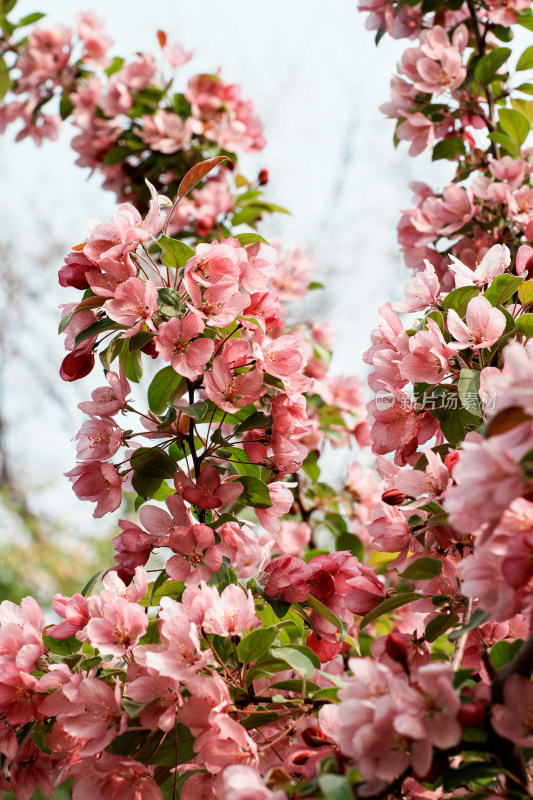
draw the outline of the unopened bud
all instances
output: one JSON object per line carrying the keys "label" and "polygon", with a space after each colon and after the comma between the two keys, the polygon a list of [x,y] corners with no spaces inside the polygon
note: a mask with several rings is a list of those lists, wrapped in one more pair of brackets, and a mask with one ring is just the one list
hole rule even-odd
{"label": "unopened bud", "polygon": [[482,725],[485,717],[485,711],[481,702],[478,700],[471,703],[463,704],[458,711],[457,718],[460,724],[464,728],[476,728]]}
{"label": "unopened bud", "polygon": [[385,491],[381,496],[381,500],[385,503],[392,506],[401,505],[407,498],[406,494],[397,489],[393,488]]}
{"label": "unopened bud", "polygon": [[324,733],[318,728],[310,727],[305,729],[302,733],[302,737],[307,746],[313,748],[318,748],[329,742]]}
{"label": "unopened bud", "polygon": [[258,175],[258,185],[263,186],[267,184],[269,180],[269,173],[267,169],[263,168],[264,169],[261,169]]}
{"label": "unopened bud", "polygon": [[385,650],[388,656],[396,662],[403,666],[406,672],[409,672],[408,665],[408,651],[405,643],[398,635],[391,633],[386,637]]}

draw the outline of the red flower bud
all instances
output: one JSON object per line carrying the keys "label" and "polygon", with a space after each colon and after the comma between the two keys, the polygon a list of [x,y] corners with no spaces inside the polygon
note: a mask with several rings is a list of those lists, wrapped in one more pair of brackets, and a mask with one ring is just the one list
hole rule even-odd
{"label": "red flower bud", "polygon": [[445,456],[444,463],[449,472],[451,473],[455,465],[459,460],[461,456],[461,450],[452,450]]}
{"label": "red flower bud", "polygon": [[90,350],[79,353],[74,351],[67,354],[62,363],[60,369],[60,377],[65,381],[71,382],[83,378],[91,372],[94,366],[95,361],[94,352]]}
{"label": "red flower bud", "polygon": [[156,348],[154,340],[152,339],[145,345],[141,349],[142,352],[148,355],[154,359],[158,357],[158,352]]}
{"label": "red flower bud", "polygon": [[381,500],[385,503],[392,506],[400,505],[407,499],[407,495],[399,490],[394,488],[385,491],[381,496]]}
{"label": "red flower bud", "polygon": [[481,726],[483,724],[485,717],[485,711],[482,703],[478,700],[471,703],[463,704],[458,711],[457,718],[460,724],[464,728],[472,728]]}
{"label": "red flower bud", "polygon": [[398,635],[391,633],[386,637],[385,650],[389,657],[401,665],[402,665],[406,672],[409,672],[408,663],[408,650],[403,640]]}
{"label": "red flower bud", "polygon": [[260,170],[258,177],[258,183],[262,186],[267,184],[269,179],[269,173],[267,169],[264,168]]}
{"label": "red flower bud", "polygon": [[329,741],[323,732],[318,728],[310,727],[305,729],[302,733],[302,737],[305,743],[308,747],[315,748],[321,747],[325,744],[329,743]]}

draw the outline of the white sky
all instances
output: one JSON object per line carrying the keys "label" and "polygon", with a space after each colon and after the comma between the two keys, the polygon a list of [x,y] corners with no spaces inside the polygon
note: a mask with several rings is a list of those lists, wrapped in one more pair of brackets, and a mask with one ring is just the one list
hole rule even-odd
{"label": "white sky", "polygon": [[[157,52],[156,29],[162,29],[196,54],[177,76],[177,88],[194,72],[213,72],[221,65],[224,79],[242,84],[245,97],[252,98],[264,122],[268,145],[261,155],[245,159],[242,172],[253,177],[261,166],[270,169],[269,199],[291,209],[293,216],[266,223],[262,233],[280,238],[288,247],[303,243],[316,254],[320,269],[316,278],[327,284],[328,290],[315,298],[313,310],[317,317],[331,319],[338,330],[334,372],[365,374],[360,356],[367,347],[379,304],[401,297],[407,274],[397,250],[395,230],[401,208],[410,207],[409,180],[423,180],[437,186],[452,175],[449,164],[431,164],[428,158],[409,159],[404,145],[395,152],[392,144],[393,124],[379,113],[378,106],[389,99],[389,80],[406,41],[394,42],[384,38],[377,49],[353,0],[272,0],[267,4],[242,0],[218,1],[154,0],[149,4],[135,0],[87,0],[55,0],[34,5],[33,0],[19,0],[20,15],[39,9],[48,13],[49,19],[71,24],[76,10],[94,9],[107,20],[107,31],[116,41],[114,52],[128,56],[139,50]],[[70,441],[84,417],[74,406],[102,382],[99,374],[73,385],[62,384],[56,372],[63,354],[54,308],[76,297],[57,287],[57,269],[62,260],[56,257],[38,273],[39,304],[27,306],[31,331],[21,339],[19,362],[10,365],[6,384],[12,448],[25,453],[18,461],[21,480],[41,489],[31,492],[36,509],[58,510],[84,528],[90,523],[93,505],[77,501],[62,473],[74,465],[74,447]],[[0,238],[17,243],[14,251],[27,275],[28,257],[47,252],[39,228],[44,224],[62,244],[65,253],[85,236],[87,219],[108,219],[115,206],[113,195],[100,191],[98,177],[88,181],[86,172],[74,166],[74,155],[69,146],[70,130],[66,129],[60,141],[37,148],[29,141],[13,145],[10,132],[0,139],[0,212],[5,228]],[[65,398],[66,412],[47,399],[46,380]],[[26,354],[42,369],[37,378]]]}

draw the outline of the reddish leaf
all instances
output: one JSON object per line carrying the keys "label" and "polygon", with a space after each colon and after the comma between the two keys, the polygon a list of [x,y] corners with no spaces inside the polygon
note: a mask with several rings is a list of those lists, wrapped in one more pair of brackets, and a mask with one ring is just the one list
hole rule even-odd
{"label": "reddish leaf", "polygon": [[487,429],[487,436],[489,437],[501,434],[530,420],[531,416],[525,413],[521,407],[515,406],[504,409],[496,414],[489,423]]}
{"label": "reddish leaf", "polygon": [[219,164],[224,161],[232,161],[226,156],[219,156],[204,161],[197,164],[186,173],[179,186],[178,191],[178,200],[185,196],[187,194],[211,171]]}
{"label": "reddish leaf", "polygon": [[167,36],[165,32],[161,30],[157,30],[157,38],[161,47],[163,48],[166,44],[167,40]]}

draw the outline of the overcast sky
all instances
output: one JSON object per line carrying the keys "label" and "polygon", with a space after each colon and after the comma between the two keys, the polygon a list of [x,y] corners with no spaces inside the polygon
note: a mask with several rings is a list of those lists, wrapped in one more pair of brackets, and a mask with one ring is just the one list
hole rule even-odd
{"label": "overcast sky", "polygon": [[[243,0],[188,2],[181,0],[154,0],[149,4],[135,0],[89,0],[88,6],[78,0],[51,0],[36,5],[53,19],[70,25],[76,10],[94,9],[108,21],[107,32],[116,40],[115,52],[128,56],[139,50],[157,52],[156,30],[162,29],[196,53],[194,59],[178,72],[176,85],[179,89],[193,72],[213,72],[221,66],[224,79],[242,84],[245,97],[252,98],[265,123],[267,146],[260,155],[244,159],[242,172],[253,177],[262,166],[270,171],[269,199],[291,209],[293,215],[267,222],[261,232],[291,246],[303,244],[315,253],[320,267],[317,276],[328,288],[313,306],[318,318],[330,318],[338,329],[334,371],[364,375],[361,354],[367,348],[378,305],[400,297],[407,275],[397,251],[395,230],[401,208],[410,207],[409,181],[418,178],[438,186],[449,173],[449,165],[432,165],[427,158],[409,159],[404,145],[395,151],[392,144],[393,124],[379,113],[378,105],[388,100],[390,77],[406,43],[383,39],[378,49],[353,0],[272,0],[267,4]],[[19,462],[20,479],[41,489],[32,493],[36,508],[56,508],[59,500],[63,513],[88,522],[93,504],[77,502],[62,474],[74,465],[74,447],[70,441],[83,419],[75,407],[102,378],[88,379],[73,386],[61,384],[56,372],[64,351],[56,332],[58,304],[75,298],[57,287],[58,255],[45,259],[46,266],[34,266],[49,248],[41,233],[47,227],[65,251],[85,237],[87,219],[108,219],[116,205],[113,196],[100,190],[98,177],[87,180],[87,173],[74,165],[74,153],[69,149],[70,129],[66,126],[60,141],[37,148],[29,140],[15,145],[9,132],[0,141],[2,240],[8,243],[22,270],[35,269],[40,304],[28,306],[28,331],[21,340],[19,362],[11,364],[4,390],[7,394],[12,446],[30,455]],[[47,383],[66,399],[64,411],[48,399]],[[19,0],[20,15],[37,9],[31,0]],[[31,357],[36,369],[27,369]]]}

